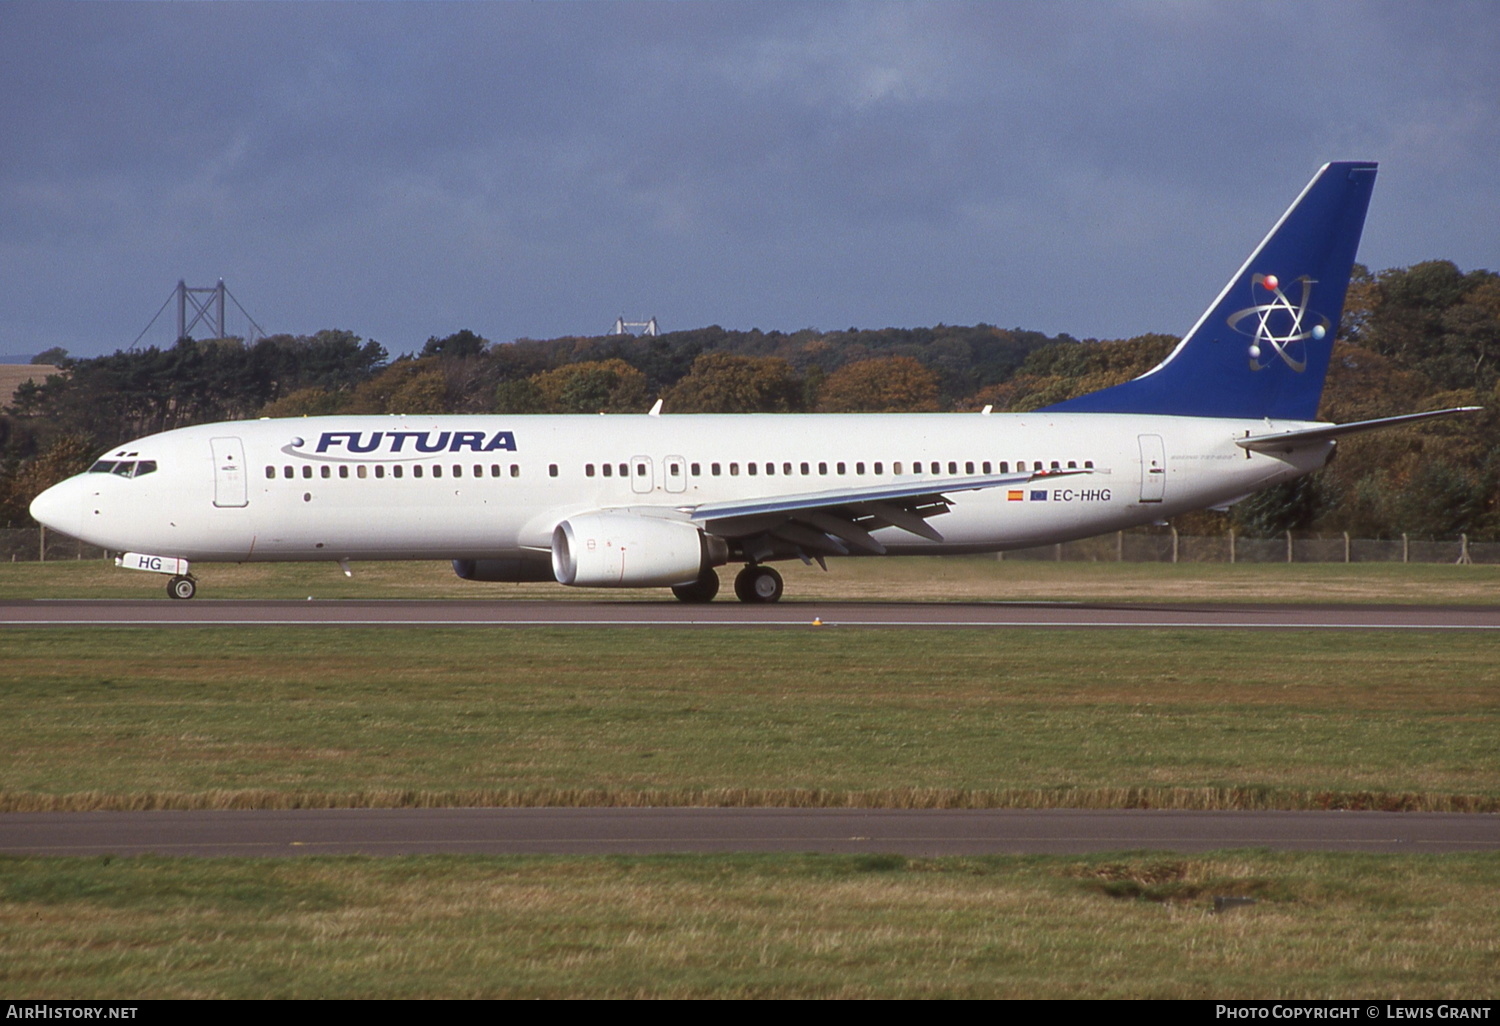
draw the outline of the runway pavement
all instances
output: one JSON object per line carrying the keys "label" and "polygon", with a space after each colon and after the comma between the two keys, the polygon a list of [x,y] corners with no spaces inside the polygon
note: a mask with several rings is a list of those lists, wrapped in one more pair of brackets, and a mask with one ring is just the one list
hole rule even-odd
{"label": "runway pavement", "polygon": [[914,856],[1055,853],[1143,850],[1194,852],[1231,848],[1418,853],[1500,850],[1500,815],[1355,812],[1242,812],[1034,810],[668,809],[446,809],[25,813],[0,814],[0,855],[90,855],[287,856],[318,854],[522,853],[613,854],[752,852],[892,853]]}
{"label": "runway pavement", "polygon": [[753,606],[730,601],[699,605],[664,602],[405,600],[353,600],[285,601],[197,600],[181,602],[162,600],[0,600],[0,625],[27,626],[399,625],[686,627],[896,627],[1094,629],[1189,628],[1250,629],[1500,631],[1500,607],[1245,604],[977,603],[894,603],[800,602]]}

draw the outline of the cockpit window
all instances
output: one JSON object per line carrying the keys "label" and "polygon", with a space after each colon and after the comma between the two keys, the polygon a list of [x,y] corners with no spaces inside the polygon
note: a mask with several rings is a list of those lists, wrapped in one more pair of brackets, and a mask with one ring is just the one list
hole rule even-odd
{"label": "cockpit window", "polygon": [[99,460],[89,468],[89,473],[111,473],[119,476],[130,477],[138,477],[155,472],[158,468],[158,462],[153,460],[129,461]]}

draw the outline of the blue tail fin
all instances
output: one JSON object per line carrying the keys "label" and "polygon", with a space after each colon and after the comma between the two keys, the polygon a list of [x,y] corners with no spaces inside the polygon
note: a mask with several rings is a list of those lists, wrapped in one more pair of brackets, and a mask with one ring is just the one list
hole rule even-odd
{"label": "blue tail fin", "polygon": [[1376,174],[1375,162],[1340,162],[1325,164],[1183,340],[1160,365],[1135,380],[1043,408],[1047,411],[1149,413],[1193,416],[1314,420]]}

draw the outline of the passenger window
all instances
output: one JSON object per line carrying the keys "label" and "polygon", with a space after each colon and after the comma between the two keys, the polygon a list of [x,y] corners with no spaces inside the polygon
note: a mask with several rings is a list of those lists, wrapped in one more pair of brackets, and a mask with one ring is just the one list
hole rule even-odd
{"label": "passenger window", "polygon": [[956,462],[950,461],[948,465],[948,473],[951,475],[956,475],[958,471]]}
{"label": "passenger window", "polygon": [[418,464],[413,466],[413,474],[414,478],[422,478],[424,473],[424,469],[422,465]]}
{"label": "passenger window", "polygon": [[501,475],[501,469],[499,465],[490,465],[490,476],[493,478],[499,478]]}
{"label": "passenger window", "polygon": [[283,466],[283,478],[290,479],[294,477],[294,468],[290,466]]}
{"label": "passenger window", "polygon": [[873,465],[873,471],[875,475],[883,475],[883,462],[875,462]]}
{"label": "passenger window", "polygon": [[1069,469],[1076,469],[1077,465],[1076,461],[1069,460],[1067,465]]}
{"label": "passenger window", "polygon": [[325,464],[320,467],[320,476],[324,479],[329,479],[331,476],[331,468]]}
{"label": "passenger window", "polygon": [[392,473],[395,478],[399,479],[403,477],[403,468],[401,464],[395,464],[392,469]]}
{"label": "passenger window", "polygon": [[1050,469],[1055,470],[1059,470],[1060,466],[1058,461],[1052,461],[1050,464]]}
{"label": "passenger window", "polygon": [[356,469],[356,471],[358,478],[363,479],[367,477],[367,466],[363,464],[359,464]]}
{"label": "passenger window", "polygon": [[739,465],[736,461],[729,464],[729,472],[730,476],[738,476],[739,472]]}
{"label": "passenger window", "polygon": [[992,464],[988,461],[984,461],[982,464],[982,472],[985,474],[990,474],[992,471]]}
{"label": "passenger window", "polygon": [[695,462],[691,464],[690,471],[691,476],[696,477],[701,476],[701,465]]}
{"label": "passenger window", "polygon": [[595,466],[592,464],[585,464],[585,476],[592,479],[595,475]]}
{"label": "passenger window", "polygon": [[757,463],[751,462],[746,465],[749,476],[756,476],[757,472]]}
{"label": "passenger window", "polygon": [[669,462],[667,465],[668,476],[676,478],[681,476],[681,465],[675,462]]}
{"label": "passenger window", "polygon": [[1007,461],[1001,461],[998,468],[1000,473],[1009,473],[1008,463]]}
{"label": "passenger window", "polygon": [[776,471],[776,465],[773,463],[767,463],[765,466],[765,472],[768,476],[775,475]]}
{"label": "passenger window", "polygon": [[510,467],[510,476],[513,478],[518,478],[521,474],[521,469],[519,465],[513,464]]}
{"label": "passenger window", "polygon": [[549,464],[549,476],[555,478],[557,477],[559,472],[557,464]]}
{"label": "passenger window", "polygon": [[613,466],[609,464],[602,464],[602,473],[604,477],[613,477]]}
{"label": "passenger window", "polygon": [[312,467],[309,465],[304,465],[302,468],[302,477],[305,479],[310,479],[313,475]]}
{"label": "passenger window", "polygon": [[349,476],[349,469],[348,465],[340,465],[338,469],[338,474],[341,479],[347,479]]}
{"label": "passenger window", "polygon": [[855,471],[856,475],[863,475],[865,472],[865,464],[862,462],[856,462],[855,467]]}
{"label": "passenger window", "polygon": [[628,464],[622,463],[618,465],[618,475],[623,478],[628,478],[629,476]]}
{"label": "passenger window", "polygon": [[[266,479],[274,479],[276,475],[274,466],[266,466]],[[96,464],[95,470],[104,465],[105,464]],[[113,464],[109,464],[107,469],[112,468]]]}
{"label": "passenger window", "polygon": [[476,478],[483,478],[483,467],[480,465],[474,465],[473,470],[473,476]]}
{"label": "passenger window", "polygon": [[721,476],[721,464],[716,462],[710,464],[710,472],[712,476]]}
{"label": "passenger window", "polygon": [[[782,471],[784,475],[790,476],[793,472],[792,464],[788,462],[783,464]],[[803,464],[803,473],[806,474],[806,464]]]}
{"label": "passenger window", "polygon": [[376,465],[374,468],[374,476],[378,479],[383,479],[385,476],[385,467],[382,465]]}
{"label": "passenger window", "polygon": [[965,475],[971,475],[975,473],[975,464],[971,461],[965,463]]}
{"label": "passenger window", "polygon": [[804,462],[800,464],[800,474],[807,477],[810,473],[810,466],[808,463]]}
{"label": "passenger window", "polygon": [[843,461],[836,464],[836,473],[841,476],[846,474],[846,465]]}
{"label": "passenger window", "polygon": [[[902,464],[900,461],[893,463],[893,475],[902,475]],[[920,463],[912,465],[914,466],[914,473],[920,473]]]}
{"label": "passenger window", "polygon": [[432,468],[432,478],[442,478],[442,469],[441,465],[434,465]]}
{"label": "passenger window", "polygon": [[1085,469],[1093,469],[1094,465],[1093,461],[1087,459],[1084,464]]}
{"label": "passenger window", "polygon": [[828,472],[828,466],[826,462],[818,462],[818,471],[819,475],[826,476]]}

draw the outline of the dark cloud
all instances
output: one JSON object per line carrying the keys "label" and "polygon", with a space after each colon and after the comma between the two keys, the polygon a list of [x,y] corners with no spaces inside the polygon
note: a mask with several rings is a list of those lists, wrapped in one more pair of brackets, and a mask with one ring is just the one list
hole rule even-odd
{"label": "dark cloud", "polygon": [[87,354],[129,343],[179,277],[207,285],[221,275],[267,329],[304,332],[345,326],[400,350],[464,326],[496,339],[602,331],[618,313],[659,316],[664,326],[831,327],[985,321],[1105,337],[1184,329],[1319,164],[1331,158],[1378,158],[1384,164],[1362,256],[1377,268],[1445,256],[1465,266],[1496,266],[1500,208],[1492,170],[1500,156],[1500,16],[1490,3],[799,4],[675,3],[557,4],[10,4],[0,6],[0,352],[28,352],[56,344]]}

